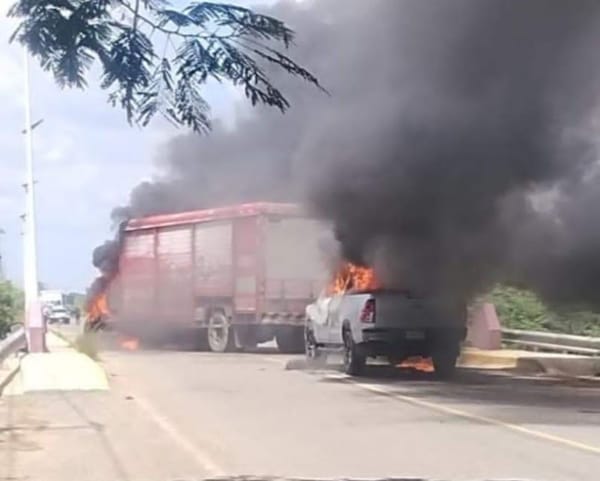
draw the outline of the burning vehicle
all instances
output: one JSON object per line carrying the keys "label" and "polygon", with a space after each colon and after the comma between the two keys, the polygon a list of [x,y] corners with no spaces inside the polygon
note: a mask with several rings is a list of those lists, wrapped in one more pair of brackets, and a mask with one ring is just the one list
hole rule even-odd
{"label": "burning vehicle", "polygon": [[275,338],[282,353],[304,352],[304,310],[306,305],[314,300],[326,282],[327,276],[319,249],[319,238],[325,227],[321,222],[306,216],[297,205],[276,203],[252,203],[233,206],[132,219],[123,225],[117,241],[98,251],[95,262],[102,272],[88,308],[89,327],[107,327],[121,334],[151,341],[194,340],[197,347],[223,352],[239,348],[250,348]]}
{"label": "burning vehicle", "polygon": [[352,375],[361,374],[369,357],[386,356],[392,365],[397,365],[418,357],[431,359],[437,377],[448,377],[454,372],[461,344],[466,334],[466,305],[450,298],[417,296],[407,290],[385,289],[372,268],[345,262],[325,292],[317,301],[306,308],[305,350],[309,360],[314,360],[326,352],[343,348],[345,373]]}
{"label": "burning vehicle", "polygon": [[95,331],[104,329],[111,313],[108,308],[107,295],[105,291],[101,291],[95,296],[93,296],[88,300],[85,311],[86,311],[86,315],[84,327],[86,331]]}

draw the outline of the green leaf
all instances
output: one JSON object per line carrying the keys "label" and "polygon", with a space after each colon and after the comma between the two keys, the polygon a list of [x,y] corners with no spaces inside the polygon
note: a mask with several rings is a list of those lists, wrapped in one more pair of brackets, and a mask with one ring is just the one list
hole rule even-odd
{"label": "green leaf", "polygon": [[183,27],[191,25],[196,23],[195,19],[183,13],[175,10],[169,9],[158,10],[156,15],[159,19],[159,25],[163,26],[170,22],[179,27]]}

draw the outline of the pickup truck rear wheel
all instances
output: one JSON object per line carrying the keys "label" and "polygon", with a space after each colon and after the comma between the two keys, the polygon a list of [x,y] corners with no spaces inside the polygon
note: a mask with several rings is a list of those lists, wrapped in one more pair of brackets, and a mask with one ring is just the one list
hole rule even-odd
{"label": "pickup truck rear wheel", "polygon": [[229,352],[234,350],[235,346],[233,329],[227,317],[223,311],[214,311],[209,319],[208,334],[208,343],[211,351],[216,352]]}
{"label": "pickup truck rear wheel", "polygon": [[348,329],[344,329],[343,334],[344,351],[343,364],[344,371],[347,375],[356,376],[360,375],[364,370],[366,363],[366,357],[355,343],[353,339],[351,331]]}
{"label": "pickup truck rear wheel", "polygon": [[282,326],[277,330],[275,335],[279,351],[283,353],[294,354],[303,353],[305,348],[304,339],[304,329],[299,326]]}
{"label": "pickup truck rear wheel", "polygon": [[435,376],[441,379],[447,379],[452,377],[456,370],[456,364],[458,356],[458,349],[455,349],[454,346],[449,346],[437,349],[432,352],[432,359],[434,367]]}

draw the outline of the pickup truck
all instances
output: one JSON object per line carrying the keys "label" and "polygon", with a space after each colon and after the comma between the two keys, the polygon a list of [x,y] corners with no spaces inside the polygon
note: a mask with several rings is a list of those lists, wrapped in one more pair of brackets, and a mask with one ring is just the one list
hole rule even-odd
{"label": "pickup truck", "polygon": [[314,360],[327,352],[343,349],[344,371],[350,375],[361,375],[368,358],[384,356],[395,366],[405,359],[414,356],[431,357],[436,375],[442,379],[453,375],[461,343],[466,335],[466,304],[457,301],[439,298],[415,298],[407,292],[381,289],[365,291],[348,291],[330,295],[323,295],[315,302],[306,307],[305,350],[309,361]]}
{"label": "pickup truck", "polygon": [[48,318],[48,322],[53,323],[65,324],[69,324],[70,320],[70,316],[65,307],[61,305],[53,305],[55,306],[50,306],[49,311]]}

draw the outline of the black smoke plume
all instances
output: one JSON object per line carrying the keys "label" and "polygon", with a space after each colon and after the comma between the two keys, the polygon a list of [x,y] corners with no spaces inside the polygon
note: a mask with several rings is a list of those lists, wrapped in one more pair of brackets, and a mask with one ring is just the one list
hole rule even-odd
{"label": "black smoke plume", "polygon": [[86,295],[86,311],[90,312],[90,308],[100,294],[106,292],[112,280],[118,272],[119,264],[119,259],[122,247],[123,233],[126,226],[126,220],[122,220],[118,226],[116,234],[114,239],[106,241],[94,249],[92,255],[92,264],[97,268],[100,273],[92,283],[88,289]]}
{"label": "black smoke plume", "polygon": [[185,135],[173,139],[160,154],[159,166],[166,172],[158,181],[141,184],[132,191],[130,206],[115,210],[116,217],[163,213],[249,200],[295,200],[307,202],[317,214],[332,221],[346,258],[374,265],[386,283],[425,292],[448,292],[469,298],[499,281],[529,286],[554,303],[578,302],[598,307],[600,287],[600,192],[596,175],[598,94],[600,90],[600,3],[596,0],[447,0],[321,0],[310,3],[281,2],[271,11],[291,24],[300,34],[294,57],[313,71],[332,95],[326,96],[284,76],[278,80],[293,106],[285,117],[263,109],[241,113],[233,129],[219,124],[208,138]]}

